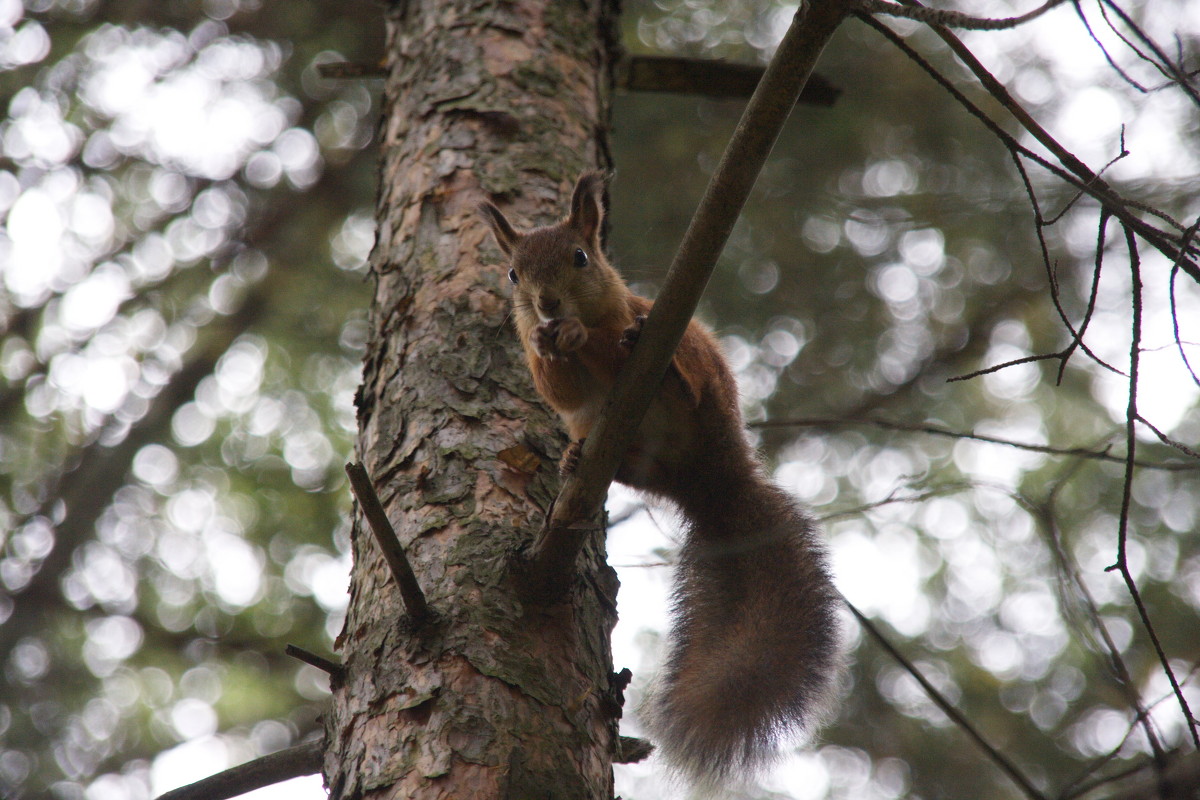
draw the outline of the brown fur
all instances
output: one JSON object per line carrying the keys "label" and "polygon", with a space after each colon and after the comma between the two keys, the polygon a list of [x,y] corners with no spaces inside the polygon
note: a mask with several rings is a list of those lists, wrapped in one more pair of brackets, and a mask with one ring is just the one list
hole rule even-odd
{"label": "brown fur", "polygon": [[[712,335],[693,319],[675,354],[671,369],[639,429],[635,444],[618,470],[617,480],[675,502],[687,522],[673,602],[674,621],[669,658],[657,690],[644,709],[646,721],[669,762],[698,784],[712,786],[756,770],[771,758],[780,739],[813,729],[828,702],[838,664],[836,597],[811,520],[796,502],[766,478],[744,435],[734,379]],[[519,233],[491,203],[480,207],[517,277],[513,298],[516,324],[537,390],[562,416],[574,441],[587,436],[639,329],[637,318],[648,314],[652,303],[633,294],[600,251],[598,233],[603,220],[600,175],[586,174],[575,185],[569,217],[555,225]]]}

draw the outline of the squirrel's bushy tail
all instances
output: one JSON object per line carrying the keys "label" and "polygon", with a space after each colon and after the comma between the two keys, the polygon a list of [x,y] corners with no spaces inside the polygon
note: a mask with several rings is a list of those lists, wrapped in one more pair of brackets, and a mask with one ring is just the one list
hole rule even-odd
{"label": "squirrel's bushy tail", "polygon": [[753,774],[772,760],[780,743],[812,731],[821,722],[831,699],[841,656],[837,618],[837,599],[812,522],[796,501],[756,471],[717,491],[697,492],[682,508],[690,528],[680,555],[673,601],[674,626],[665,668],[642,713],[666,760],[697,786],[712,788]]}

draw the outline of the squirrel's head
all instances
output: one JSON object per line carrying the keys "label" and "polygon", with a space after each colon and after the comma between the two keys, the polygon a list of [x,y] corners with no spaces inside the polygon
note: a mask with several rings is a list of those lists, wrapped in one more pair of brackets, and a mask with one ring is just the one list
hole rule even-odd
{"label": "squirrel's head", "polygon": [[580,177],[573,191],[569,216],[557,224],[525,231],[517,230],[496,206],[488,202],[481,203],[480,212],[491,228],[498,244],[509,260],[509,280],[514,284],[513,299],[518,326],[527,331],[541,322],[573,316],[588,324],[594,324],[607,313],[611,298],[622,295],[609,288],[623,286],[623,282],[604,257],[600,244],[600,232],[604,217],[601,196],[605,181],[600,173],[589,172]]}

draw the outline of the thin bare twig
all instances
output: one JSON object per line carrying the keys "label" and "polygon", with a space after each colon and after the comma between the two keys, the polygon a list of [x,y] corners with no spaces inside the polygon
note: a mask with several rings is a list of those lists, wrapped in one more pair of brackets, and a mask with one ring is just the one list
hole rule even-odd
{"label": "thin bare twig", "polygon": [[[1169,284],[1169,293],[1170,307],[1173,326],[1173,336],[1181,358],[1194,383],[1200,387],[1200,379],[1187,356],[1181,336],[1178,316],[1176,279],[1178,275],[1180,266],[1177,259],[1172,266]],[[1184,232],[1184,250],[1200,229],[1200,217]]]}
{"label": "thin bare twig", "polygon": [[[1142,222],[1127,212],[1124,208],[1134,208],[1159,217],[1181,232],[1184,227],[1158,209],[1121,197],[1098,175],[1059,142],[1029,114],[979,60],[970,49],[949,30],[935,25],[933,29],[977,78],[988,93],[1002,105],[1026,131],[1045,147],[1072,173],[1083,182],[1075,184],[1104,203],[1106,196],[1117,202],[1112,212],[1127,224]],[[1133,225],[1142,237],[1158,246],[1143,229]],[[900,0],[907,5],[920,6],[919,0]],[[1145,229],[1152,231],[1157,230],[1146,224]],[[1049,168],[1046,162],[1039,160],[1042,165]],[[1118,214],[1118,208],[1126,212]]]}
{"label": "thin bare twig", "polygon": [[1109,15],[1102,0],[1097,0],[1097,7],[1105,23],[1110,31],[1131,51],[1141,60],[1152,67],[1169,82],[1174,85],[1170,72],[1148,55],[1117,26]]}
{"label": "thin bare twig", "polygon": [[1127,740],[1129,734],[1136,728],[1136,724],[1131,724],[1120,745],[1104,755],[1094,760],[1079,777],[1066,786],[1058,796],[1058,800],[1072,800],[1107,784],[1115,782],[1155,765],[1153,759],[1146,758],[1112,774],[1091,780],[1085,780],[1088,776],[1117,757]]}
{"label": "thin bare twig", "polygon": [[855,5],[859,12],[883,14],[909,19],[929,24],[961,29],[990,31],[1010,29],[1032,20],[1066,1],[1064,0],[1048,0],[1041,6],[1025,14],[1007,18],[987,18],[975,17],[958,11],[937,9],[918,6],[905,6],[883,0],[856,0]]}
{"label": "thin bare twig", "polygon": [[1098,225],[1096,252],[1089,296],[1083,319],[1077,333],[1073,331],[1074,338],[1072,342],[1064,352],[1057,376],[1056,385],[1061,385],[1066,366],[1072,353],[1077,347],[1081,348],[1098,363],[1105,364],[1105,362],[1093,353],[1084,343],[1083,338],[1090,323],[1095,309],[1103,263],[1107,223],[1110,216],[1107,210],[1102,208]]}
{"label": "thin bare twig", "polygon": [[[1138,689],[1126,665],[1120,649],[1113,639],[1095,601],[1076,564],[1064,546],[1057,522],[1056,497],[1078,469],[1078,465],[1073,465],[1053,483],[1045,501],[1038,503],[1024,495],[1016,497],[1042,531],[1057,569],[1059,583],[1060,605],[1069,624],[1076,604],[1071,597],[1077,598],[1086,618],[1086,626],[1082,621],[1074,624],[1082,637],[1092,641],[1095,651],[1104,650],[1107,654],[1106,666],[1112,671],[1116,684],[1135,714],[1135,719],[1130,729],[1140,725],[1154,754],[1156,764],[1164,763],[1164,755],[1158,735],[1154,729],[1148,710],[1142,702]],[[1100,760],[1062,790],[1064,793],[1105,762]],[[1094,642],[1093,631],[1100,637],[1101,643]],[[1119,746],[1110,757],[1120,752]]]}
{"label": "thin bare twig", "polygon": [[1167,345],[1161,345],[1150,347],[1142,347],[1142,353],[1149,353],[1160,352],[1169,349],[1177,349],[1180,344],[1189,347],[1200,347],[1200,341],[1185,339],[1181,339],[1177,342]]}
{"label": "thin bare twig", "polygon": [[1195,459],[1200,459],[1200,453],[1193,449],[1175,440],[1168,436],[1148,420],[1144,417],[1138,414],[1136,420],[1140,422],[1150,429],[1161,442]]}
{"label": "thin bare twig", "polygon": [[332,676],[341,672],[341,666],[332,661],[293,644],[287,644],[285,650],[286,654],[291,657],[310,665]]}
{"label": "thin bare twig", "polygon": [[[1100,9],[1111,29],[1140,57],[1159,70],[1165,77],[1174,82],[1196,105],[1200,107],[1200,93],[1191,84],[1186,74],[1136,23],[1128,14],[1111,0],[1100,0]],[[1123,36],[1108,18],[1105,7],[1111,9],[1121,20],[1150,50],[1158,60],[1158,62],[1143,53]]]}
{"label": "thin bare twig", "polygon": [[[1115,164],[1131,155],[1126,146],[1125,135],[1125,127],[1122,123],[1119,136],[1120,148],[1118,154],[1111,159],[1097,172],[1097,177],[1102,176]],[[1056,224],[1071,210],[1084,195],[1083,191],[1077,191],[1073,197],[1051,218],[1045,221],[1046,226]]]}
{"label": "thin bare twig", "polygon": [[1143,780],[1136,780],[1137,774],[1145,769],[1130,770],[1118,777],[1122,778],[1135,777],[1131,784],[1114,793],[1105,795],[1104,800],[1145,800],[1149,798],[1184,798],[1195,797],[1197,789],[1200,785],[1200,754],[1192,753],[1177,754],[1171,760],[1164,773],[1148,776]]}
{"label": "thin bare twig", "polygon": [[1060,319],[1072,335],[1072,341],[1066,348],[1055,353],[1034,356],[1007,362],[970,373],[947,379],[951,382],[971,379],[1022,363],[1055,359],[1060,361],[1055,384],[1061,384],[1066,366],[1075,349],[1080,348],[1097,364],[1119,375],[1125,374],[1102,359],[1089,348],[1083,338],[1094,311],[1103,259],[1103,244],[1109,212],[1106,207],[1101,207],[1097,250],[1089,299],[1080,328],[1076,331],[1060,302],[1059,287],[1056,269],[1051,265],[1048,246],[1045,239],[1044,228],[1050,224],[1043,217],[1036,194],[1019,154],[1011,153],[1014,163],[1023,182],[1035,215],[1035,231],[1051,290],[1051,298]]}
{"label": "thin bare twig", "polygon": [[843,596],[842,600],[864,629],[879,646],[917,681],[931,701],[957,725],[987,756],[990,760],[1020,788],[1024,795],[1032,800],[1046,800],[1044,796],[1010,759],[988,742],[965,715],[956,708],[921,672],[918,668],[885,637],[875,624]]}
{"label": "thin bare twig", "polygon": [[[1172,766],[1172,755],[1178,756],[1178,751],[1174,754],[1163,753],[1163,759],[1145,759],[1111,774],[1090,780],[1085,779],[1098,769],[1118,756],[1134,731],[1156,706],[1174,697],[1173,692],[1168,692],[1155,700],[1139,713],[1131,723],[1120,743],[1106,754],[1094,760],[1081,775],[1062,789],[1057,800],[1070,800],[1088,793],[1101,786],[1116,782],[1150,768],[1155,768],[1161,775]],[[1186,684],[1192,679],[1200,668],[1199,664],[1194,665],[1182,682]]]}
{"label": "thin bare twig", "polygon": [[844,509],[819,516],[816,520],[822,524],[839,519],[857,516],[869,511],[889,505],[896,504],[917,504],[933,498],[977,488],[981,488],[981,484],[966,481],[943,484],[914,494],[901,495],[899,488],[893,489],[887,496],[880,500]]}
{"label": "thin bare twig", "polygon": [[1132,338],[1130,353],[1130,375],[1126,421],[1126,465],[1118,532],[1117,561],[1105,570],[1120,572],[1165,673],[1177,698],[1195,746],[1200,750],[1200,730],[1163,648],[1127,562],[1127,547],[1137,440],[1135,430],[1139,415],[1137,404],[1141,337],[1142,333],[1142,283],[1139,254],[1133,231],[1126,227],[1125,231],[1131,272]]}
{"label": "thin bare twig", "polygon": [[1097,253],[1088,303],[1080,327],[1076,330],[1061,303],[1057,273],[1050,260],[1049,249],[1045,239],[1044,228],[1050,224],[1044,218],[1034,189],[1018,153],[1011,153],[1016,168],[1022,179],[1034,213],[1035,231],[1051,291],[1052,301],[1061,321],[1071,334],[1072,340],[1066,347],[1057,352],[1026,357],[995,365],[970,373],[950,378],[948,382],[968,380],[1023,363],[1047,360],[1059,360],[1056,383],[1061,384],[1067,363],[1076,349],[1081,349],[1098,365],[1120,375],[1126,374],[1101,359],[1085,342],[1083,338],[1094,312],[1102,264],[1104,239],[1109,213],[1106,207],[1101,207]]}
{"label": "thin bare twig", "polygon": [[[1125,464],[1127,459],[1123,456],[1110,454],[1107,450],[1099,450],[1081,447],[1063,448],[1035,444],[970,432],[956,431],[929,424],[901,423],[877,419],[831,418],[783,418],[750,423],[749,427],[760,429],[791,427],[835,427],[866,426],[901,432],[919,433],[1005,446],[1057,456],[1088,459]],[[1200,469],[1200,465],[1187,462],[1165,463],[1137,461],[1136,465],[1143,468],[1173,471],[1189,471]]]}
{"label": "thin bare twig", "polygon": [[379,500],[371,480],[364,467],[358,463],[347,463],[345,468],[350,480],[352,490],[397,583],[406,608],[413,621],[419,623],[429,616],[427,602],[395,532]]}
{"label": "thin bare twig", "polygon": [[[952,32],[943,26],[933,26],[934,32],[938,34],[981,83],[987,92],[1009,112],[1029,134],[1046,147],[1067,169],[1060,168],[1022,145],[995,122],[889,28],[868,15],[858,14],[859,18],[886,37],[941,85],[966,110],[982,122],[1008,149],[1034,161],[1060,179],[1095,198],[1115,216],[1172,261],[1179,259],[1180,268],[1200,283],[1200,265],[1188,259],[1196,249],[1176,246],[1173,235],[1161,230],[1134,215],[1130,209],[1135,209],[1157,216],[1180,232],[1184,227],[1158,210],[1123,197],[1048,133],[1011,95],[1008,91]],[[907,5],[920,7],[918,0],[902,0]]]}
{"label": "thin bare twig", "polygon": [[1088,35],[1100,50],[1110,67],[1130,86],[1141,93],[1147,93],[1149,90],[1130,76],[1118,65],[1094,31],[1083,10],[1082,3],[1074,1],[1073,6]]}
{"label": "thin bare twig", "polygon": [[[948,378],[947,382],[958,382],[970,380],[1021,364],[1052,360],[1062,361],[1066,356],[1068,350],[1052,353],[1031,355],[992,365],[982,369]],[[1125,375],[1118,370],[1113,370],[1120,374]]]}

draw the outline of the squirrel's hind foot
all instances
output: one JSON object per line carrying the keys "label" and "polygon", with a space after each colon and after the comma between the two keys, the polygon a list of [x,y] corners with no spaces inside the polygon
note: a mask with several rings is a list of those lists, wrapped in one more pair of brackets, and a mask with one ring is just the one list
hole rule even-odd
{"label": "squirrel's hind foot", "polygon": [[560,460],[559,467],[559,475],[565,478],[570,475],[576,470],[582,451],[584,438],[570,443],[564,452]]}

